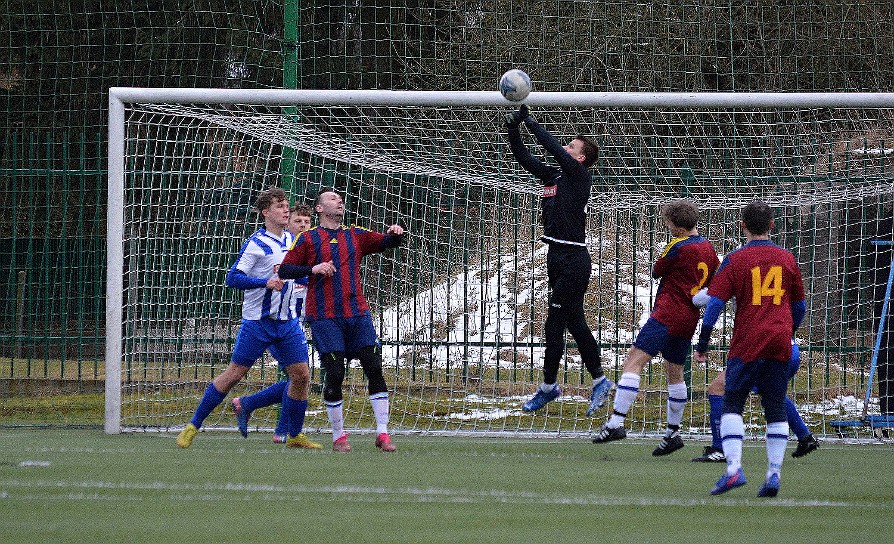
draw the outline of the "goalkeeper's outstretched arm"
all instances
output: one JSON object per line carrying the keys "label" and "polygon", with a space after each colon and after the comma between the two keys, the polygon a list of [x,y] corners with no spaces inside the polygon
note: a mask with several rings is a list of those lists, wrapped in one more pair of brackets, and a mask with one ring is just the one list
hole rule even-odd
{"label": "goalkeeper's outstretched arm", "polygon": [[557,170],[547,165],[533,156],[523,142],[521,137],[520,128],[521,121],[529,118],[527,107],[523,105],[518,111],[512,113],[507,116],[506,124],[510,148],[515,158],[524,169],[542,181],[549,181],[554,177]]}

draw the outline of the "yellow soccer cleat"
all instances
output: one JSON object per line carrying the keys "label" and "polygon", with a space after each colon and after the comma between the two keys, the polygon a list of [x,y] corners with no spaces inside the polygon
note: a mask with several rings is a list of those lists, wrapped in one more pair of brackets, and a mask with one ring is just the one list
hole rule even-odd
{"label": "yellow soccer cleat", "polygon": [[324,447],[320,444],[312,441],[303,433],[300,433],[296,436],[292,437],[290,436],[286,441],[286,446],[292,448],[317,449],[321,449]]}
{"label": "yellow soccer cleat", "polygon": [[198,429],[190,422],[179,434],[176,440],[177,445],[181,448],[188,448],[191,444],[194,438],[198,432]]}

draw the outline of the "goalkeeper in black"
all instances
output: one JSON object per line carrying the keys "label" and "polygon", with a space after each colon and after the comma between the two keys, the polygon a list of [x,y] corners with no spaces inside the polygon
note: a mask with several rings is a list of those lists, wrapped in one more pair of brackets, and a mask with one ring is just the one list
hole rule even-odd
{"label": "goalkeeper in black", "polygon": [[[542,241],[548,244],[547,271],[551,293],[549,297],[545,331],[546,348],[543,364],[543,382],[532,398],[522,405],[523,412],[534,412],[562,395],[557,383],[558,370],[564,350],[566,329],[571,334],[577,344],[583,363],[593,378],[593,382],[587,416],[592,416],[605,402],[612,385],[603,372],[600,360],[600,347],[586,322],[584,311],[584,297],[589,283],[592,261],[585,242],[586,208],[590,195],[592,177],[589,169],[598,158],[598,147],[589,137],[578,135],[564,146],[532,117],[526,105],[522,105],[519,110],[506,116],[506,124],[510,146],[513,154],[522,167],[544,183],[541,202],[543,229]],[[556,159],[559,167],[547,165],[532,155],[522,141],[520,127],[525,124],[539,144]]]}

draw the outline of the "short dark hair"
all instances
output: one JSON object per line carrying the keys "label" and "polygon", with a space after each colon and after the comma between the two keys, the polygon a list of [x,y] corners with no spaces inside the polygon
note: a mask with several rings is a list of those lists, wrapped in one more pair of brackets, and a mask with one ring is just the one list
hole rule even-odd
{"label": "short dark hair", "polygon": [[587,169],[597,161],[599,152],[598,144],[591,138],[583,134],[579,134],[574,138],[583,142],[582,151],[586,159],[582,163]]}
{"label": "short dark hair", "polygon": [[336,192],[334,188],[335,187],[321,187],[316,196],[314,203],[314,209],[320,202],[320,198],[322,194],[330,192]]}
{"label": "short dark hair", "polygon": [[754,235],[763,235],[768,233],[773,222],[773,212],[769,205],[762,201],[753,201],[747,205],[742,211],[742,221],[749,232]]}
{"label": "short dark hair", "polygon": [[311,207],[305,204],[295,204],[290,210],[290,215],[294,215],[296,214],[300,216],[313,217],[313,211]]}
{"label": "short dark hair", "polygon": [[699,212],[697,206],[693,203],[684,199],[676,199],[665,203],[661,208],[661,216],[675,226],[689,230],[694,229],[698,222]]}
{"label": "short dark hair", "polygon": [[268,209],[275,203],[283,200],[287,200],[287,196],[284,190],[277,187],[273,187],[263,191],[258,196],[256,202],[256,207],[259,212]]}

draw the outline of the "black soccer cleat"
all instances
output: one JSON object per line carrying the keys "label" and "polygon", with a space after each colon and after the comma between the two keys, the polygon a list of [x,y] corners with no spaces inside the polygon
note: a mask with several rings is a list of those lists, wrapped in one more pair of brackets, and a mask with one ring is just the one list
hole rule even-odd
{"label": "black soccer cleat", "polygon": [[684,443],[678,433],[674,433],[671,437],[663,437],[658,446],[653,450],[652,455],[655,456],[663,456],[668,455],[684,447]]}
{"label": "black soccer cleat", "polygon": [[722,450],[709,445],[710,446],[705,446],[703,454],[700,456],[694,458],[690,461],[695,462],[722,463],[726,462],[725,456]]}
{"label": "black soccer cleat", "polygon": [[799,439],[797,447],[791,455],[794,458],[800,458],[818,449],[820,444],[812,434],[803,439]]}
{"label": "black soccer cleat", "polygon": [[607,425],[603,425],[601,429],[593,436],[592,441],[594,443],[604,443],[624,439],[628,436],[624,427],[612,428],[607,427]]}

